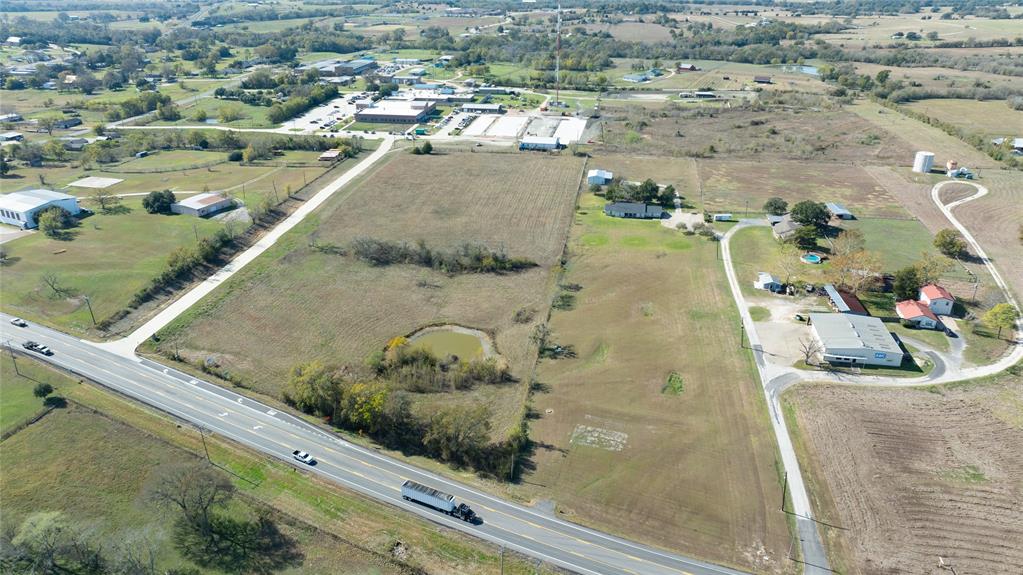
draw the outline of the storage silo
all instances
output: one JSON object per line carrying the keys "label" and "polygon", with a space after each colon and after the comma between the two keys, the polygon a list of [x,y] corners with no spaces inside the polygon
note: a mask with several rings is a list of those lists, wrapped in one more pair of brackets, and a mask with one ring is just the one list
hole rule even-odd
{"label": "storage silo", "polygon": [[934,157],[934,153],[923,151],[916,152],[916,154],[912,170],[919,173],[929,173],[933,167]]}

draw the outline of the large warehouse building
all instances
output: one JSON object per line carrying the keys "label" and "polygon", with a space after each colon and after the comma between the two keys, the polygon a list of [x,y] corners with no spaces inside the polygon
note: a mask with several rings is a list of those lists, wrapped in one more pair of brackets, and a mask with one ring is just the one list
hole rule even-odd
{"label": "large warehouse building", "polygon": [[77,197],[59,192],[43,189],[34,189],[0,195],[0,222],[26,229],[36,228],[38,224],[36,217],[39,213],[54,206],[62,208],[73,215],[79,214],[80,210]]}
{"label": "large warehouse building", "polygon": [[356,120],[362,122],[407,123],[411,124],[422,122],[435,110],[435,102],[429,101],[397,100],[380,100],[357,111],[355,115]]}
{"label": "large warehouse building", "polygon": [[864,365],[898,367],[902,364],[904,354],[901,348],[879,318],[841,313],[809,313],[813,334],[820,343],[823,349],[822,355],[824,360],[832,364]]}

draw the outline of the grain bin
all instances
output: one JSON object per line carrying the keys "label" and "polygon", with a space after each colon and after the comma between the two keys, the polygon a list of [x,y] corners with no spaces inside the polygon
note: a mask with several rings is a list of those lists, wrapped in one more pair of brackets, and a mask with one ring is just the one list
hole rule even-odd
{"label": "grain bin", "polygon": [[916,153],[912,171],[920,173],[929,173],[933,167],[934,157],[934,153],[924,151],[920,151]]}

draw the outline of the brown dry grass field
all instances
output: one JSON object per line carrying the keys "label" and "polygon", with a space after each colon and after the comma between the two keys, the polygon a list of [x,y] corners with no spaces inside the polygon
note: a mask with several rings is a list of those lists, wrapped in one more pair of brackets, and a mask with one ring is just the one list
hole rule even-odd
{"label": "brown dry grass field", "polygon": [[662,157],[652,156],[613,154],[604,154],[598,151],[593,153],[587,164],[587,169],[603,169],[611,171],[614,175],[628,181],[642,181],[649,178],[661,185],[673,185],[679,193],[691,201],[698,193],[699,184],[695,160],[688,158],[667,160]]}
{"label": "brown dry grass field", "polygon": [[950,159],[956,160],[960,165],[972,168],[997,168],[1000,164],[988,156],[962,141],[947,134],[939,129],[922,123],[900,113],[871,102],[861,100],[847,108],[873,125],[890,133],[895,134],[910,145],[907,153],[899,157],[892,163],[899,166],[912,166],[915,152],[923,150],[935,153],[934,167],[942,167]]}
{"label": "brown dry grass field", "polygon": [[[857,115],[844,110],[803,111],[784,109],[758,111],[737,108],[715,110],[712,115],[694,116],[695,112],[672,106],[665,109],[646,109],[614,103],[602,107],[605,120],[604,145],[610,151],[680,157],[690,155],[724,158],[736,156],[746,160],[769,161],[784,159],[854,163],[911,165],[915,149],[896,134],[875,126]],[[823,105],[815,97],[809,96],[808,106]]]}
{"label": "brown dry grass field", "polygon": [[[973,70],[957,70],[952,68],[936,67],[910,67],[888,66],[873,63],[861,62],[854,63],[857,72],[874,77],[882,70],[890,70],[892,80],[902,80],[905,84],[918,83],[924,88],[940,89],[949,88],[961,88],[973,86],[975,82],[982,82],[988,84],[992,87],[1002,87],[1011,88],[1017,86],[1019,82],[1018,78]],[[972,52],[968,49],[957,49],[946,52],[949,56],[957,57],[964,56]],[[1006,49],[988,49],[980,49],[980,53],[1000,54]]]}
{"label": "brown dry grass field", "polygon": [[[213,356],[225,370],[237,375],[257,392],[278,397],[289,370],[296,364],[313,360],[356,367],[394,336],[405,335],[430,324],[453,323],[481,329],[494,336],[496,347],[523,383],[480,387],[473,391],[422,396],[423,402],[482,401],[491,405],[495,414],[495,437],[517,424],[537,351],[528,338],[536,323],[544,319],[551,297],[551,270],[558,265],[584,163],[578,158],[534,155],[456,154],[418,157],[396,152],[368,176],[332,200],[214,294],[176,322],[163,334],[165,350],[176,342],[184,356],[193,359]],[[345,246],[357,236],[412,242],[422,239],[433,248],[451,249],[466,241],[504,248],[509,255],[530,258],[541,266],[514,275],[466,274],[453,276],[411,265],[373,267],[348,256],[333,255],[311,248],[312,242]],[[534,319],[523,324],[512,321],[517,309],[535,309]]]}
{"label": "brown dry grass field", "polygon": [[[789,541],[786,516],[776,507],[782,496],[775,447],[763,399],[749,356],[739,351],[739,321],[713,243],[695,236],[689,238],[654,221],[617,220],[602,215],[602,200],[586,192],[576,215],[564,284],[581,284],[574,309],[554,312],[550,326],[556,343],[573,347],[578,357],[542,361],[537,376],[543,390],[532,398],[539,418],[531,424],[531,435],[538,444],[535,471],[523,477],[524,498],[551,502],[566,518],[635,537],[653,544],[760,573],[781,573],[796,569],[786,557]],[[677,395],[662,390],[672,370],[681,375],[682,388]]]}
{"label": "brown dry grass field", "polygon": [[1018,575],[1023,555],[1023,449],[1023,376],[1004,373],[988,382],[921,389],[889,389],[830,386],[802,386],[786,394],[786,415],[796,432],[797,446],[819,519],[843,529],[823,529],[835,569],[848,575],[902,573],[937,575],[950,572],[936,567],[941,556],[960,573]]}
{"label": "brown dry grass field", "polygon": [[843,164],[792,162],[787,161],[757,162],[734,160],[698,160],[698,167],[707,209],[713,211],[728,211],[743,214],[747,203],[751,212],[759,212],[767,199],[774,196],[782,197],[792,205],[800,200],[831,201],[841,203],[859,217],[886,218],[908,218],[909,214],[867,171],[857,165]]}
{"label": "brown dry grass field", "polygon": [[979,133],[991,137],[1007,136],[1014,137],[1023,127],[1023,111],[1012,110],[1004,100],[981,101],[958,99],[934,99],[908,103],[909,108],[971,132]]}
{"label": "brown dry grass field", "polygon": [[955,214],[970,231],[992,259],[1006,281],[1014,290],[1017,298],[1023,298],[1023,247],[1020,242],[1020,227],[1023,223],[1023,173],[1016,171],[1004,171],[986,170],[979,182],[990,190],[987,195],[966,203],[955,209]]}

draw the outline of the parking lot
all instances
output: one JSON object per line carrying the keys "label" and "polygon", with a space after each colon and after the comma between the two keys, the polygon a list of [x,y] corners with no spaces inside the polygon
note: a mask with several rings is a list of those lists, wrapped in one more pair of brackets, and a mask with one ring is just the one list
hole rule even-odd
{"label": "parking lot", "polygon": [[286,129],[306,132],[332,128],[336,124],[343,124],[353,117],[356,110],[353,99],[351,94],[346,94],[310,110],[302,115],[284,123]]}

